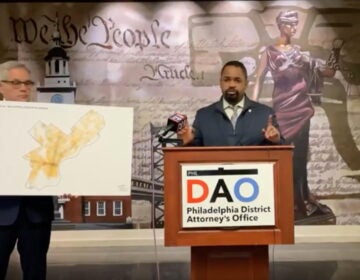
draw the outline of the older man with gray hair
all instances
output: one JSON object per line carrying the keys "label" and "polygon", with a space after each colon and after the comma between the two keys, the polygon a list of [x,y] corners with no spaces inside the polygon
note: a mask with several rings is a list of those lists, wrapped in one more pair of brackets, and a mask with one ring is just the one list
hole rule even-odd
{"label": "older man with gray hair", "polygon": [[[5,279],[10,257],[17,241],[17,249],[19,253],[21,266],[24,280],[41,280],[46,279],[46,274],[47,254],[50,242],[51,228],[54,213],[53,198],[48,196],[0,196],[0,280]],[[30,77],[30,71],[25,65],[16,61],[9,61],[0,65],[0,92],[4,100],[9,101],[20,101],[24,102],[30,99],[32,88],[34,84]],[[1,186],[1,188],[10,188],[13,186]],[[13,144],[16,145],[16,140]]]}

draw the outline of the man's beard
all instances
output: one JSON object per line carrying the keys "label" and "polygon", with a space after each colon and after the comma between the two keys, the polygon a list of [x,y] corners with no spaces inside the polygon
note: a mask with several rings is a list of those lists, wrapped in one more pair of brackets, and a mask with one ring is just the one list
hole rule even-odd
{"label": "man's beard", "polygon": [[230,104],[233,105],[237,104],[242,98],[242,96],[240,92],[236,90],[226,90],[223,95],[225,100]]}

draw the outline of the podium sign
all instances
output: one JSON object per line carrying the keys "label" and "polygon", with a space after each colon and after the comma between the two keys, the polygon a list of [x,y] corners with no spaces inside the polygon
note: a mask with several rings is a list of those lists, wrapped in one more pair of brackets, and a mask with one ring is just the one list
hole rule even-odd
{"label": "podium sign", "polygon": [[189,164],[181,164],[182,180],[182,228],[237,227],[260,226],[271,226],[275,225],[274,189],[273,162],[237,162],[233,163]]}

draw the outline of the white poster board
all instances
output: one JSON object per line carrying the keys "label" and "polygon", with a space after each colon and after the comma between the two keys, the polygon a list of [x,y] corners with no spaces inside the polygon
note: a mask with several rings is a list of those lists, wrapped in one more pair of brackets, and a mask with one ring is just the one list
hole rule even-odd
{"label": "white poster board", "polygon": [[60,195],[64,194],[81,195],[130,195],[131,183],[132,140],[133,128],[133,108],[61,104],[47,103],[15,102],[1,101],[0,106],[0,153],[1,157],[0,172],[0,195]]}

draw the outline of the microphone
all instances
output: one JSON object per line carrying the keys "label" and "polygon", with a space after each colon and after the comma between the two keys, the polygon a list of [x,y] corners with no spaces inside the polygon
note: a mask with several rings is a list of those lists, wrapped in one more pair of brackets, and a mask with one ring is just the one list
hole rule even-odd
{"label": "microphone", "polygon": [[176,132],[179,130],[180,130],[185,127],[187,116],[177,113],[174,114],[168,118],[167,125],[166,127],[162,128],[158,134],[159,137],[164,137],[171,131]]}

